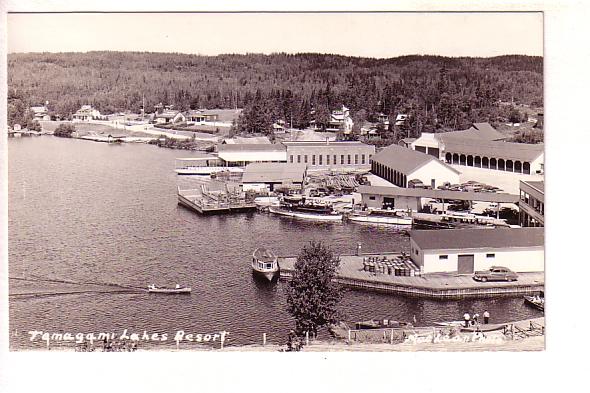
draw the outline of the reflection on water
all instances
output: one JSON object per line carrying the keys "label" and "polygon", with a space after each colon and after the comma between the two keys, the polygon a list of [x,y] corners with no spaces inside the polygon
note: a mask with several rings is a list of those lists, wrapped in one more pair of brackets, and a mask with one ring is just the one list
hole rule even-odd
{"label": "reflection on water", "polygon": [[[285,282],[272,283],[256,280],[251,273],[251,254],[256,247],[267,246],[280,255],[296,255],[309,240],[321,240],[330,244],[336,253],[354,253],[358,242],[362,242],[363,252],[409,251],[409,238],[397,229],[344,223],[315,223],[258,213],[212,216],[200,216],[176,204],[177,182],[196,182],[187,178],[178,179],[173,171],[175,157],[200,154],[161,149],[153,146],[124,144],[119,146],[50,137],[13,139],[9,140],[9,275],[29,280],[10,280],[10,293],[46,293],[38,296],[11,296],[9,315],[11,332],[17,331],[17,336],[11,335],[11,348],[31,347],[26,335],[28,330],[97,332],[128,329],[168,332],[179,330],[201,332],[230,330],[230,344],[260,343],[262,333],[267,333],[269,342],[283,341],[294,322],[285,310]],[[466,310],[482,312],[487,307],[493,320],[504,321],[541,315],[539,311],[525,306],[521,297],[455,301],[434,301],[350,290],[346,292],[340,307],[349,320],[388,317],[420,324],[459,319]],[[191,296],[157,296],[143,291],[151,282],[160,285],[185,284],[193,289]]]}

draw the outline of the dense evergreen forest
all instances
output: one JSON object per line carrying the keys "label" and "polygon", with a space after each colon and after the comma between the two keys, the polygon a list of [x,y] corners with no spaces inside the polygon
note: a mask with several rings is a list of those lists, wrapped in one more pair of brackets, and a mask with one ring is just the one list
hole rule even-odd
{"label": "dense evergreen forest", "polygon": [[91,104],[105,114],[123,111],[139,112],[144,98],[148,114],[157,103],[171,104],[182,110],[201,108],[245,108],[237,128],[248,131],[268,129],[274,120],[281,119],[298,128],[306,127],[313,116],[320,122],[326,120],[331,110],[347,105],[357,126],[366,120],[375,121],[378,113],[384,113],[394,118],[397,113],[408,114],[406,135],[416,135],[420,132],[465,128],[472,122],[489,122],[493,124],[509,119],[512,108],[499,102],[511,102],[537,107],[543,106],[543,59],[539,57],[509,55],[491,58],[452,58],[433,56],[408,56],[386,59],[360,58],[326,54],[258,54],[205,56],[182,54],[123,52],[90,52],[86,53],[49,53],[9,54],[8,59],[9,106],[16,112],[15,104],[25,108],[48,101],[51,112],[67,116],[86,104]]}

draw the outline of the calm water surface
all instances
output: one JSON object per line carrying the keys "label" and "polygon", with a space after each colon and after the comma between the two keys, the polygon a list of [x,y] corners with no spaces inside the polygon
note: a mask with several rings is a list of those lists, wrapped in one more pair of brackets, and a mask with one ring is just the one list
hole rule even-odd
{"label": "calm water surface", "polygon": [[[143,331],[173,334],[180,329],[197,334],[226,330],[230,332],[230,344],[260,343],[263,331],[267,333],[269,342],[282,343],[294,322],[285,310],[285,283],[268,284],[257,280],[251,275],[250,256],[255,248],[264,245],[281,254],[295,254],[310,240],[324,240],[340,253],[353,253],[358,241],[362,242],[364,252],[408,251],[409,239],[396,230],[355,224],[311,223],[257,213],[202,217],[177,205],[176,188],[193,182],[186,177],[178,179],[173,170],[175,157],[200,155],[143,145],[113,145],[45,136],[43,137],[9,139],[9,272],[11,349],[44,348],[44,343],[28,341],[27,331],[38,330],[53,332],[102,332]],[[521,297],[455,301],[431,301],[370,292],[346,291],[340,310],[350,320],[389,317],[400,320],[412,320],[415,315],[419,325],[460,318],[465,310],[482,311],[486,307],[497,322],[541,316],[540,312],[524,305]],[[150,282],[162,285],[184,284],[194,288],[191,296],[158,296],[134,289],[145,288]]]}

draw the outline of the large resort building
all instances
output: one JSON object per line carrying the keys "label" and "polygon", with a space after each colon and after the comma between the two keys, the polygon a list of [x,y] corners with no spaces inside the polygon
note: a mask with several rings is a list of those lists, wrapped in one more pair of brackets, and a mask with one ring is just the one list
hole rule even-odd
{"label": "large resort building", "polygon": [[336,142],[327,140],[325,141],[286,141],[282,143],[287,148],[287,162],[291,164],[307,164],[310,171],[329,170],[370,170],[370,161],[375,153],[375,146],[353,141],[340,141]]}
{"label": "large resort building", "polygon": [[487,123],[474,123],[472,127],[466,130],[441,133],[424,133],[409,145],[414,150],[425,153],[449,164],[527,174],[543,173],[544,157],[544,145],[506,142],[506,137],[497,131]]}
{"label": "large resort building", "polygon": [[520,181],[519,221],[520,227],[540,227],[544,226],[544,181]]}
{"label": "large resort building", "polygon": [[449,165],[428,154],[410,149],[397,145],[390,145],[374,156],[371,165],[371,172],[380,177],[399,187],[408,187],[410,180],[419,180],[424,184],[434,188],[446,182],[455,184],[459,182],[460,173]]}

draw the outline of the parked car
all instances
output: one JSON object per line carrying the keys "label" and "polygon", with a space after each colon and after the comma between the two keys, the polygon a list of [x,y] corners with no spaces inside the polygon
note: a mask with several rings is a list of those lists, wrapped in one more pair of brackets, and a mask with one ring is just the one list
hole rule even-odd
{"label": "parked car", "polygon": [[518,279],[518,275],[509,269],[505,267],[497,266],[492,266],[489,270],[483,271],[476,271],[472,279],[483,282],[492,281],[515,281]]}
{"label": "parked car", "polygon": [[421,180],[417,179],[412,179],[408,181],[408,188],[425,188],[425,186],[423,182]]}

